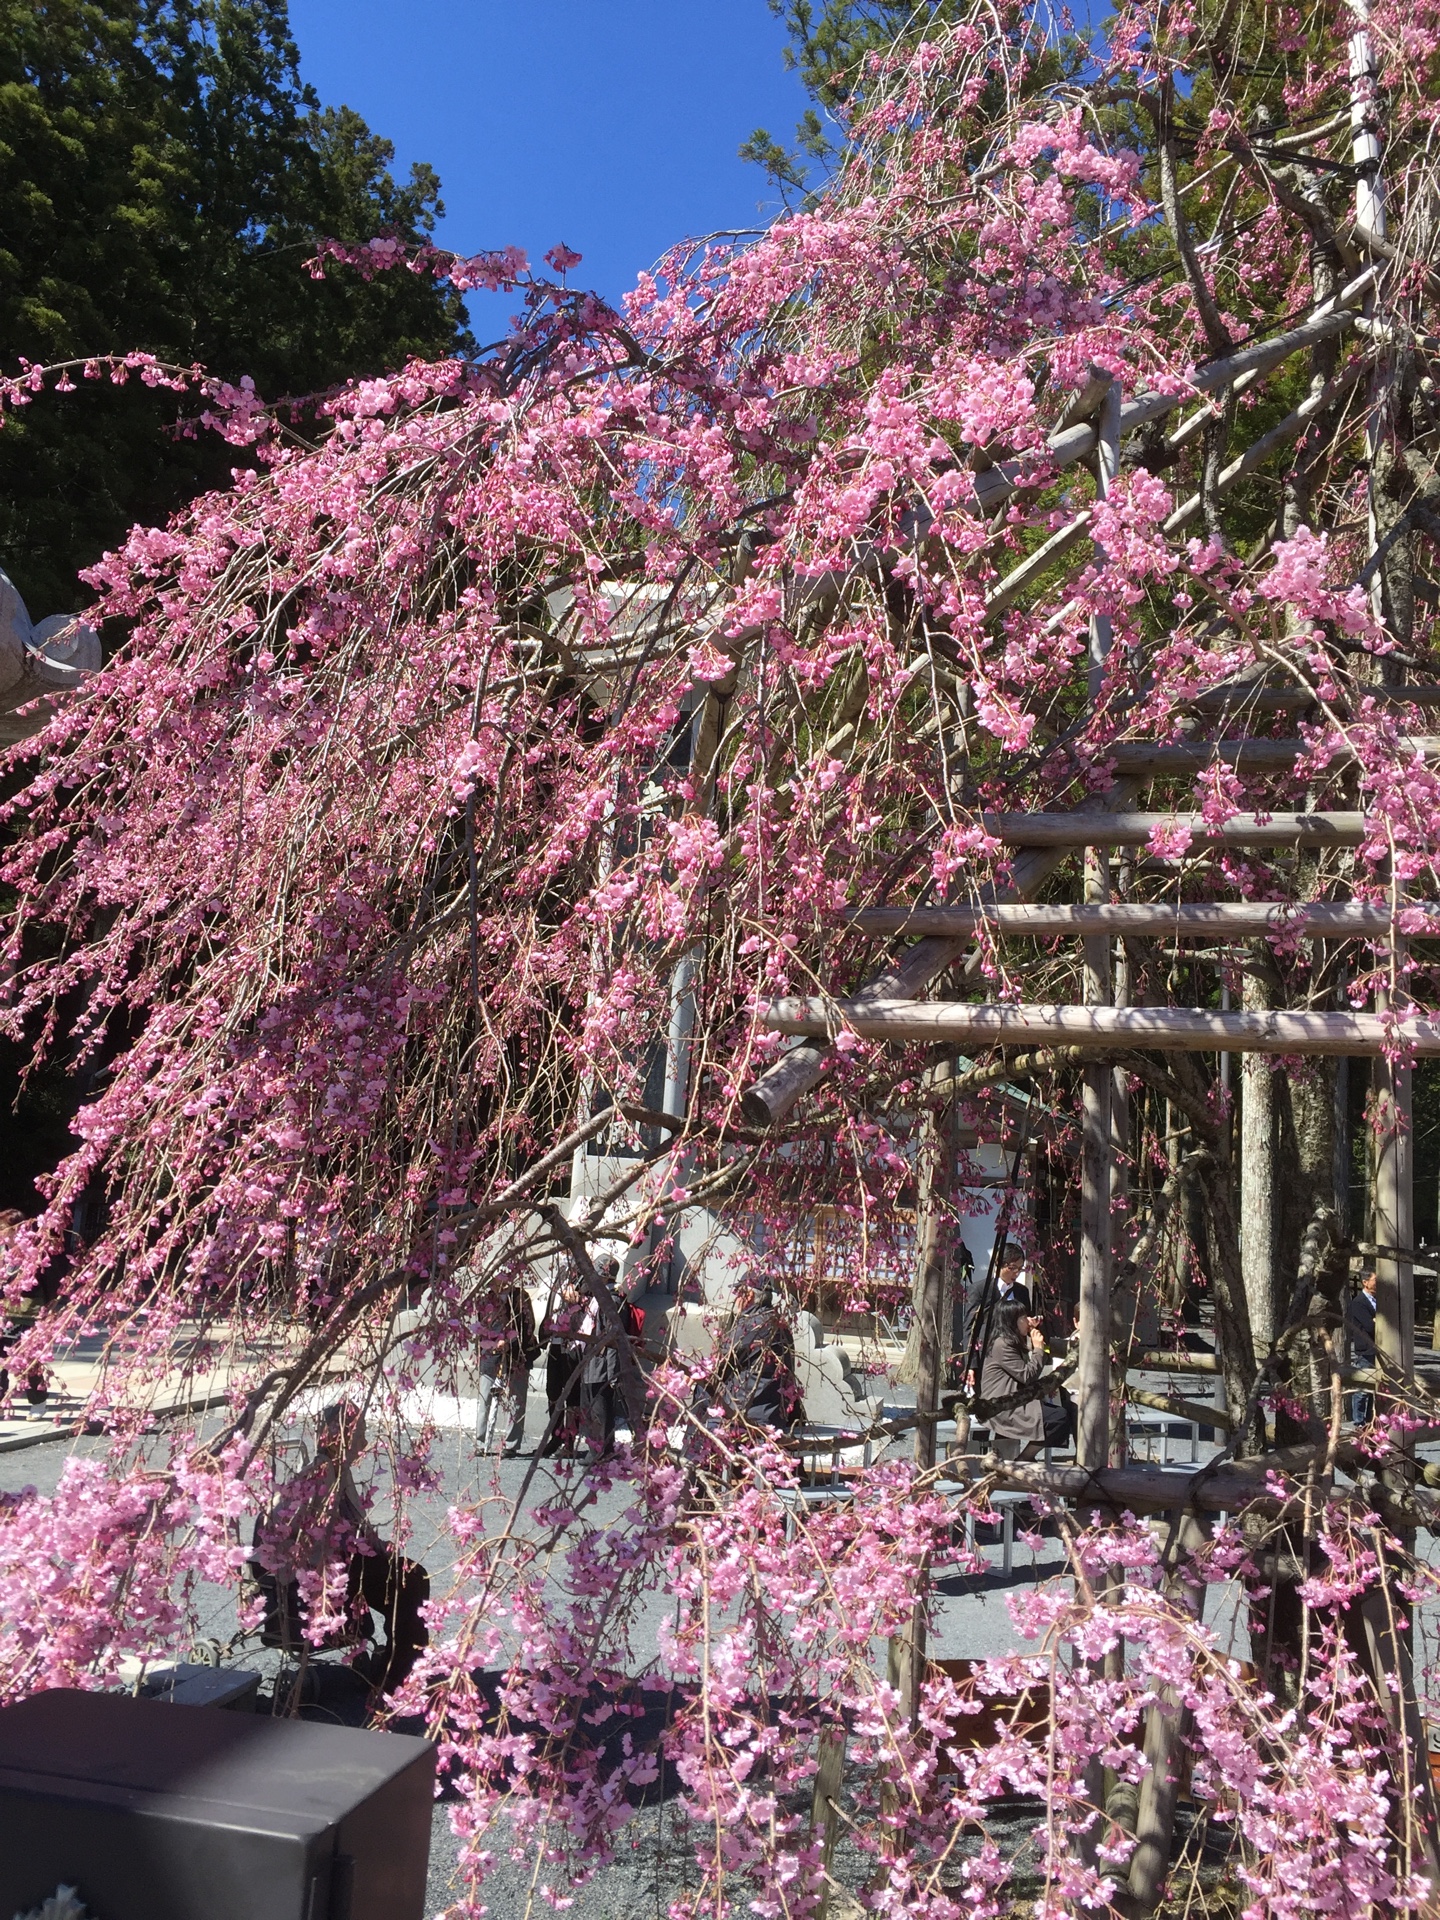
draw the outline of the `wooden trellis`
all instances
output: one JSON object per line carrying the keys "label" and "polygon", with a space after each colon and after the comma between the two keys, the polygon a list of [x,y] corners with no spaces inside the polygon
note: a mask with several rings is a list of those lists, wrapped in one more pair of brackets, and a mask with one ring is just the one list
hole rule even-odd
{"label": "wooden trellis", "polygon": [[[797,1040],[748,1090],[743,1109],[751,1124],[774,1125],[827,1074],[830,1043],[842,1028],[870,1041],[934,1042],[943,1050],[1040,1046],[1083,1064],[1077,1467],[1069,1471],[1086,1496],[1151,1509],[1243,1504],[1236,1480],[1223,1496],[1159,1469],[1126,1467],[1111,1448],[1113,1227],[1128,1137],[1127,1078],[1113,1064],[1117,1052],[1357,1055],[1373,1061],[1377,1325],[1382,1407],[1403,1398],[1415,1382],[1410,1070],[1386,1056],[1400,1038],[1415,1055],[1440,1055],[1440,1022],[1378,1003],[1368,1012],[1273,1009],[1249,1002],[1233,1010],[1131,1005],[1124,937],[1142,935],[1177,942],[1279,935],[1308,940],[1369,942],[1391,958],[1390,978],[1402,977],[1403,939],[1433,934],[1385,906],[1341,899],[1286,909],[1239,899],[1143,904],[1113,898],[1110,850],[1181,846],[1189,854],[1267,847],[1314,851],[1361,846],[1373,824],[1360,811],[1241,813],[1216,826],[1196,812],[1143,811],[1150,785],[1226,768],[1248,778],[1284,777],[1307,748],[1303,738],[1254,737],[1256,723],[1322,711],[1313,691],[1273,685],[1263,672],[1190,702],[1182,741],[1125,740],[1104,750],[1110,785],[1070,810],[979,815],[986,832],[1014,851],[1011,889],[962,905],[879,905],[848,916],[866,935],[912,940],[852,995],[778,1000],[767,1010],[766,1025]],[[1317,344],[1358,329],[1370,351],[1340,375],[1315,374],[1305,400],[1208,479],[1210,502],[1195,494],[1171,513],[1164,532],[1178,539],[1223,495],[1302,433],[1368,375],[1370,422],[1382,396],[1384,330],[1371,322],[1379,264],[1365,266],[1298,324],[1200,367],[1193,383],[1203,395],[1236,397]],[[927,999],[927,991],[943,974],[974,970],[979,940],[1079,938],[1083,1004],[1043,1005]],[[1169,420],[1184,404],[1173,394],[1123,395],[1113,379],[1097,373],[1047,441],[1053,467],[1089,462],[1101,502],[1117,475],[1126,438]],[[1369,100],[1369,54],[1362,16],[1354,51],[1356,228],[1384,249],[1383,201]],[[1083,565],[1094,511],[1080,510],[990,590],[986,610],[997,617],[1048,580],[1068,553]],[[1142,1903],[1153,1901],[1165,1865],[1172,1812],[1152,1797],[1130,1886]],[[1367,429],[1371,503],[1370,559],[1359,576],[1379,605],[1392,549],[1377,530],[1377,433]],[[998,511],[1025,481],[1023,463],[992,458],[973,477],[980,509]],[[940,1374],[934,1355],[919,1370],[917,1462],[933,1463]],[[1407,684],[1386,661],[1374,693],[1382,709],[1440,706],[1440,686]],[[1108,618],[1092,616],[1083,667],[1092,704],[1103,689],[1112,636]],[[1080,899],[1034,905],[1032,897],[1076,851],[1084,854]],[[1204,432],[1214,413],[1206,402],[1168,429],[1163,446],[1171,454]],[[922,1221],[915,1304],[925,1325],[937,1264]],[[1407,1655],[1396,1643],[1378,1667],[1413,1710]],[[1063,1474],[1028,1467],[1010,1472],[1011,1484],[1075,1493]],[[1166,1772],[1179,1716],[1151,1727],[1158,1778]],[[1440,735],[1407,740],[1408,754],[1426,763],[1440,759]],[[1246,1074],[1247,1110],[1264,1118],[1262,1076]],[[1387,1479],[1402,1504],[1414,1485],[1403,1458]],[[1257,1361],[1264,1362],[1275,1327],[1257,1326]],[[1158,855],[1183,887],[1185,857]],[[1263,1186],[1250,1203],[1267,1215],[1273,1195]],[[1248,1140],[1245,1179],[1261,1158]]]}
{"label": "wooden trellis", "polygon": [[[1116,1148],[1128,1132],[1121,1110],[1125,1081],[1097,1056],[1128,1050],[1367,1056],[1376,1062],[1376,1239],[1396,1252],[1379,1256],[1377,1340],[1384,1363],[1401,1386],[1414,1380],[1409,1068],[1388,1066],[1384,1050],[1400,1036],[1417,1055],[1440,1054],[1440,1023],[1378,1005],[1371,1013],[1130,1006],[1122,943],[1125,935],[1221,939],[1280,933],[1299,939],[1363,940],[1401,952],[1391,911],[1371,903],[1328,901],[1288,910],[1241,900],[1145,905],[1111,899],[1109,850],[1147,847],[1159,828],[1190,852],[1286,847],[1313,850],[1359,846],[1371,825],[1360,811],[1238,814],[1216,827],[1197,814],[1140,810],[1149,785],[1223,767],[1252,778],[1286,774],[1307,747],[1303,738],[1252,737],[1255,722],[1319,709],[1313,692],[1270,684],[1263,674],[1200,695],[1190,704],[1185,741],[1124,740],[1106,750],[1112,784],[1075,810],[982,815],[985,830],[1015,851],[1011,891],[967,905],[874,906],[849,918],[874,936],[919,936],[855,993],[843,999],[783,1000],[768,1009],[768,1025],[799,1040],[751,1086],[742,1104],[752,1124],[775,1124],[827,1074],[828,1044],[842,1027],[864,1038],[980,1048],[1015,1045],[1094,1050],[1098,1063],[1085,1069],[1081,1233],[1080,1461],[1097,1470],[1108,1464],[1110,1230],[1119,1177]],[[1102,502],[1116,479],[1126,438],[1166,422],[1165,451],[1175,453],[1206,431],[1215,397],[1234,400],[1302,353],[1359,330],[1371,351],[1339,376],[1313,377],[1306,399],[1210,478],[1211,504],[1299,436],[1369,369],[1372,420],[1386,334],[1372,319],[1376,286],[1386,257],[1366,24],[1359,11],[1352,65],[1356,230],[1372,237],[1377,254],[1296,324],[1200,366],[1192,384],[1207,400],[1170,426],[1185,401],[1169,392],[1123,396],[1117,382],[1098,369],[1049,437],[1046,451],[1055,469],[1088,462]],[[1076,936],[1083,942],[1083,1006],[988,1004],[926,999],[932,981],[972,959],[975,935],[988,938]],[[1094,511],[1086,507],[1072,517],[991,589],[986,605],[993,616],[1013,606],[1088,538]],[[996,512],[1026,483],[1022,462],[986,456],[972,480],[979,508]],[[1070,904],[1030,905],[1030,898],[1074,852],[1084,850],[1084,899]],[[1371,557],[1361,576],[1378,602],[1386,579],[1387,547],[1375,524],[1376,433],[1367,427],[1372,505]],[[1440,686],[1407,683],[1388,669],[1374,693],[1383,707],[1440,706]],[[1091,702],[1101,693],[1112,636],[1108,617],[1092,616],[1084,666]],[[1174,509],[1164,530],[1178,538],[1203,512],[1198,494]],[[1440,759],[1440,735],[1409,740],[1407,751],[1425,761]]]}

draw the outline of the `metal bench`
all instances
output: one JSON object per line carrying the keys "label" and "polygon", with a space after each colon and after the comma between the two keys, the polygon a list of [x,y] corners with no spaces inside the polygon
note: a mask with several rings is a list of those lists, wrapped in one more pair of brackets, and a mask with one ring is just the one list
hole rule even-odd
{"label": "metal bench", "polygon": [[[1029,1495],[1019,1492],[998,1491],[990,1494],[989,1506],[999,1514],[1002,1528],[1002,1574],[1008,1577],[1013,1567],[1013,1560],[1016,1510],[1028,1504]],[[975,1545],[976,1514],[968,1507],[965,1516],[965,1542],[967,1549],[974,1551]]]}
{"label": "metal bench", "polygon": [[1146,1446],[1145,1459],[1152,1463],[1154,1459],[1153,1443],[1157,1436],[1161,1441],[1161,1464],[1170,1464],[1170,1443],[1172,1436],[1189,1441],[1189,1463],[1198,1463],[1199,1426],[1195,1421],[1177,1417],[1162,1417],[1153,1419],[1141,1419],[1127,1418],[1126,1426],[1127,1438],[1133,1454],[1135,1440],[1143,1440]]}
{"label": "metal bench", "polygon": [[254,1711],[261,1674],[257,1671],[204,1664],[183,1662],[156,1672],[142,1684],[139,1696],[167,1704],[216,1707],[242,1711]]}

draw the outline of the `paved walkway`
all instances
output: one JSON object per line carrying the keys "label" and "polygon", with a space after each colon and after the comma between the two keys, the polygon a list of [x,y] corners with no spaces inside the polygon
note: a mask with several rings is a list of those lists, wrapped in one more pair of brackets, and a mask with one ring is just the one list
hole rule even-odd
{"label": "paved walkway", "polygon": [[[405,1550],[427,1565],[435,1592],[444,1592],[456,1554],[447,1514],[452,1503],[489,1497],[514,1502],[532,1462],[477,1457],[473,1439],[474,1402],[436,1395],[424,1406],[419,1396],[401,1410],[407,1423],[428,1411],[442,1428],[432,1459],[440,1481],[436,1489],[409,1502],[413,1530]],[[665,1913],[671,1900],[693,1879],[693,1832],[678,1810],[672,1794],[639,1810],[620,1838],[617,1861],[576,1896],[570,1920],[632,1920],[636,1914]],[[1037,1551],[1017,1542],[1011,1573],[1002,1575],[1000,1542],[981,1540],[991,1572],[981,1576],[941,1575],[936,1582],[937,1610],[931,1650],[934,1657],[980,1656],[1016,1650],[1021,1644],[1006,1604],[1013,1592],[1063,1572],[1063,1558],[1055,1540],[1042,1541]],[[14,1490],[29,1483],[51,1492],[70,1453],[103,1453],[104,1438],[51,1439],[0,1461],[0,1489]],[[660,1624],[673,1617],[673,1602],[655,1589],[642,1595],[632,1614],[630,1670],[640,1676],[658,1661]],[[437,1914],[450,1898],[458,1851],[443,1802],[435,1810],[427,1914]],[[206,1659],[209,1641],[227,1647],[237,1631],[234,1593],[212,1589],[201,1594],[195,1659]],[[503,1860],[486,1898],[497,1920],[519,1920],[525,1912],[530,1869]],[[584,1488],[584,1467],[546,1463],[532,1484],[532,1505],[552,1496],[557,1486]],[[280,1656],[251,1646],[234,1650],[233,1663],[259,1669],[268,1688],[280,1666]],[[357,1703],[338,1676],[318,1717],[348,1718]],[[595,1519],[617,1520],[629,1496],[623,1489],[596,1500]],[[532,1445],[544,1427],[544,1397],[536,1393],[528,1405],[527,1438]],[[383,1531],[387,1529],[388,1487],[376,1488],[375,1516]]]}
{"label": "paved walkway", "polygon": [[[454,1565],[454,1543],[448,1517],[451,1504],[489,1498],[512,1503],[518,1496],[531,1460],[478,1459],[473,1438],[474,1399],[424,1390],[406,1397],[399,1408],[401,1425],[410,1428],[428,1418],[440,1430],[432,1459],[439,1485],[408,1503],[413,1530],[405,1550],[428,1566],[434,1591],[443,1593]],[[693,1880],[692,1835],[671,1797],[639,1810],[622,1835],[617,1860],[575,1898],[570,1920],[630,1920],[639,1913],[663,1916],[671,1899]],[[1010,1573],[1002,1573],[1000,1541],[981,1539],[990,1571],[977,1577],[941,1573],[936,1582],[936,1621],[930,1649],[934,1657],[983,1656],[1016,1650],[1022,1645],[1006,1604],[1014,1593],[1064,1572],[1058,1543],[1043,1539],[1035,1549],[1017,1541]],[[53,1418],[24,1420],[0,1426],[0,1490],[53,1490],[69,1454],[99,1455],[107,1446],[103,1437],[57,1435]],[[672,1602],[655,1590],[642,1595],[632,1615],[630,1670],[640,1676],[657,1662],[661,1624],[672,1616]],[[234,1593],[213,1588],[201,1594],[195,1658],[206,1658],[209,1643],[228,1648],[237,1631]],[[434,1915],[452,1896],[451,1880],[458,1852],[442,1802],[435,1815],[427,1912]],[[517,1920],[526,1910],[530,1870],[503,1860],[485,1897],[498,1920]],[[1234,1592],[1211,1596],[1210,1623],[1237,1658],[1248,1655],[1248,1638]],[[532,1505],[554,1494],[556,1486],[584,1488],[584,1467],[546,1463],[532,1485]],[[206,1390],[223,1397],[226,1379],[181,1367],[175,1378],[175,1402],[193,1406]],[[251,1646],[234,1648],[231,1660],[260,1670],[267,1686],[274,1680],[281,1656]],[[97,1360],[83,1352],[62,1363],[62,1381],[77,1401]],[[321,1717],[348,1718],[355,1703],[337,1675],[327,1705],[312,1710]],[[544,1397],[536,1391],[527,1408],[527,1440],[533,1445],[546,1423]],[[1189,1465],[1189,1438],[1153,1436],[1155,1456],[1167,1445],[1174,1465]],[[596,1520],[617,1519],[628,1497],[623,1489],[596,1501]],[[388,1487],[376,1485],[375,1517],[387,1531]],[[1201,1461],[1214,1455],[1213,1444],[1196,1445]],[[319,1388],[307,1398],[318,1403],[326,1394]]]}

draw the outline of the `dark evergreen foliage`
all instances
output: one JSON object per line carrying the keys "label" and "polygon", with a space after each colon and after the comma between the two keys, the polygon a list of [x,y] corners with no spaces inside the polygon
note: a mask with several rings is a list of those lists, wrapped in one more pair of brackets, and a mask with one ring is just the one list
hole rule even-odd
{"label": "dark evergreen foliage", "polygon": [[[347,107],[323,107],[302,79],[282,0],[0,0],[0,357],[12,371],[18,355],[42,362],[142,348],[168,360],[198,361],[232,382],[248,374],[267,398],[308,392],[467,344],[459,300],[408,274],[312,281],[303,267],[319,235],[361,240],[383,231],[420,239],[441,211],[438,177],[422,165],[401,184],[388,171],[394,150]],[[88,596],[74,576],[137,522],[159,522],[202,487],[223,481],[238,455],[211,436],[178,440],[169,430],[185,403],[133,381],[123,389],[85,382],[74,396],[40,400],[0,431],[0,558],[37,617],[81,605]]]}

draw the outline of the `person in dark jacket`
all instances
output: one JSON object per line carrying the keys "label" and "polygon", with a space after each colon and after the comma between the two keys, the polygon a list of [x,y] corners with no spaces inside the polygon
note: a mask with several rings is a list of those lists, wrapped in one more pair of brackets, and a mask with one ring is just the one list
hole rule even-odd
{"label": "person in dark jacket", "polygon": [[533,1310],[526,1287],[518,1283],[507,1289],[499,1308],[501,1325],[499,1334],[489,1333],[484,1339],[478,1365],[476,1439],[481,1449],[486,1451],[492,1443],[502,1400],[509,1402],[509,1420],[504,1446],[505,1457],[515,1457],[523,1446],[530,1371],[540,1351]]}
{"label": "person in dark jacket", "polygon": [[309,1499],[297,1510],[289,1509],[282,1523],[273,1512],[256,1522],[253,1569],[266,1595],[269,1620],[307,1623],[308,1610],[293,1571],[276,1574],[270,1569],[292,1565],[298,1539],[313,1567],[332,1556],[334,1523],[341,1523],[347,1582],[344,1621],[370,1638],[374,1631],[372,1613],[381,1616],[384,1637],[353,1662],[355,1671],[368,1682],[373,1702],[402,1685],[430,1640],[422,1612],[430,1593],[427,1570],[380,1536],[355,1483],[351,1466],[368,1444],[362,1409],[344,1400],[327,1406],[319,1415],[315,1468]]}
{"label": "person in dark jacket", "polygon": [[[996,1308],[981,1375],[980,1396],[984,1402],[1002,1401],[1038,1380],[1044,1366],[1044,1342],[1039,1325],[1013,1299]],[[1018,1460],[1033,1458],[1044,1442],[1044,1419],[1041,1399],[1037,1396],[1019,1405],[994,1412],[989,1417],[993,1451],[999,1459]]]}
{"label": "person in dark jacket", "polygon": [[1033,1312],[1033,1301],[1030,1289],[1025,1280],[1025,1258],[1022,1250],[1012,1243],[1006,1246],[1002,1254],[998,1274],[997,1303],[1003,1305],[1014,1302],[1027,1316]]}
{"label": "person in dark jacket", "polygon": [[[594,1299],[587,1304],[581,1327],[584,1355],[581,1391],[584,1430],[592,1456],[604,1458],[614,1447],[619,1366],[615,1338]],[[602,1254],[593,1261],[596,1274],[612,1299],[620,1265],[613,1255]]]}
{"label": "person in dark jacket", "polygon": [[[1356,1370],[1372,1368],[1376,1365],[1376,1344],[1375,1331],[1377,1312],[1376,1289],[1376,1273],[1372,1270],[1363,1275],[1359,1291],[1350,1302],[1347,1318],[1351,1367]],[[1350,1403],[1350,1416],[1355,1425],[1365,1425],[1371,1419],[1374,1404],[1372,1394],[1363,1391],[1352,1393]]]}
{"label": "person in dark jacket", "polygon": [[983,1374],[985,1352],[993,1333],[998,1307],[1013,1303],[1028,1315],[1032,1312],[1033,1304],[1029,1288],[1024,1283],[1024,1254],[1014,1243],[1007,1243],[1001,1251],[997,1274],[987,1296],[988,1271],[972,1279],[966,1287],[961,1322],[961,1359],[973,1352],[973,1359],[962,1383],[973,1392],[975,1379]]}
{"label": "person in dark jacket", "polygon": [[579,1428],[583,1341],[580,1335],[586,1309],[572,1270],[566,1273],[557,1290],[552,1291],[538,1335],[546,1349],[547,1430],[549,1437],[543,1448],[544,1455],[573,1451]]}
{"label": "person in dark jacket", "polygon": [[803,1399],[795,1372],[793,1332],[776,1304],[774,1289],[766,1282],[743,1286],[737,1293],[737,1316],[719,1344],[708,1383],[714,1403],[753,1424],[787,1432],[803,1419]]}

